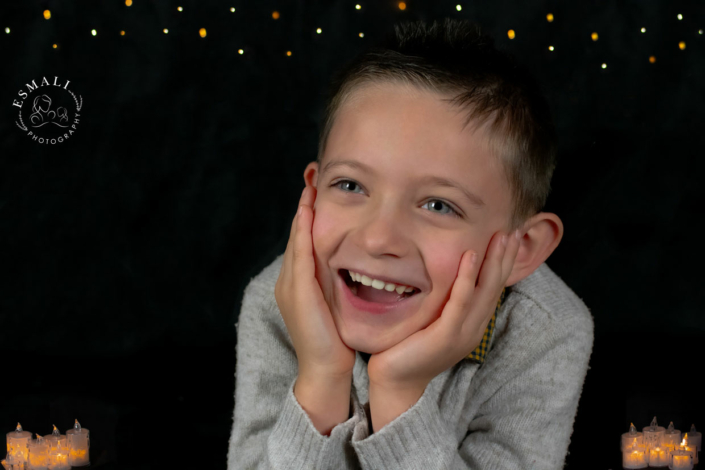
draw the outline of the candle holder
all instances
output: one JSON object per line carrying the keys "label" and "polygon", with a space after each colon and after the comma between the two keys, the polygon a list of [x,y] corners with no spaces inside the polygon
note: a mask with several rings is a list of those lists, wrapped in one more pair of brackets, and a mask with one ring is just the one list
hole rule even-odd
{"label": "candle holder", "polygon": [[661,426],[658,426],[656,417],[654,417],[650,425],[650,426],[643,428],[643,432],[644,440],[643,438],[644,445],[647,451],[654,447],[661,445],[662,438],[665,434],[665,428]]}
{"label": "candle holder", "polygon": [[628,447],[623,450],[623,461],[622,465],[624,469],[639,469],[648,467],[648,455],[643,447],[638,446],[637,444],[633,444],[632,446]]}
{"label": "candle holder", "polygon": [[701,446],[702,438],[701,433],[697,431],[693,423],[690,430],[687,434],[688,434],[688,441],[692,444],[696,446],[697,450],[694,463],[697,464],[698,462],[698,452],[701,451]]}
{"label": "candle holder", "polygon": [[7,446],[8,454],[13,458],[13,465],[23,464],[21,465],[27,464],[28,454],[28,443],[31,438],[31,433],[22,429],[22,428],[19,422],[15,430],[6,434]]}
{"label": "candle holder", "polygon": [[649,449],[649,454],[648,463],[649,467],[666,467],[670,465],[670,451],[667,447],[657,446]]}
{"label": "candle holder", "polygon": [[48,444],[41,435],[37,434],[37,439],[32,439],[28,441],[28,457],[27,470],[47,470],[48,462],[48,454],[49,446]]}
{"label": "candle holder", "polygon": [[71,468],[68,461],[69,455],[69,450],[68,441],[66,435],[61,435],[61,434],[54,424],[52,434],[44,436],[49,445],[49,459],[48,470],[70,470]]}
{"label": "candle holder", "polygon": [[74,428],[67,430],[66,435],[69,447],[69,465],[73,467],[80,467],[90,465],[89,456],[90,438],[88,429],[82,428],[79,422],[75,420]]}
{"label": "candle holder", "polygon": [[698,453],[696,445],[692,444],[689,439],[688,433],[686,433],[680,445],[676,447],[676,449],[688,452],[691,456],[694,464],[698,463]]}
{"label": "candle holder", "polygon": [[661,443],[662,446],[666,445],[676,447],[681,441],[681,431],[674,428],[673,422],[670,423],[662,438]]}
{"label": "candle holder", "polygon": [[631,422],[629,432],[622,434],[621,439],[621,451],[625,453],[625,450],[634,446],[635,445],[638,447],[643,447],[643,434],[637,431],[635,426]]}

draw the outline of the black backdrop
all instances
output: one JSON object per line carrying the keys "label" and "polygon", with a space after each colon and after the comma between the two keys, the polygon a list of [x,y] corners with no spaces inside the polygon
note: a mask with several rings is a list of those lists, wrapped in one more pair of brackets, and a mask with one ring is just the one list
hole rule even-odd
{"label": "black backdrop", "polygon": [[[360,3],[337,1],[240,1],[153,0],[65,1],[15,0],[0,4],[0,353],[0,428],[9,433],[18,421],[30,431],[48,435],[54,423],[64,432],[76,418],[93,432],[92,466],[105,469],[224,468],[232,419],[237,315],[245,284],[284,249],[303,182],[302,169],[315,157],[324,91],[333,71],[391,28],[396,20],[471,18],[536,74],[549,99],[560,137],[560,157],[546,211],[558,213],[565,225],[564,239],[547,263],[589,305],[595,320],[595,344],[574,427],[566,468],[620,468],[619,437],[632,422],[641,429],[656,415],[663,426],[672,420],[681,430],[705,426],[702,359],[705,324],[701,305],[703,208],[703,84],[705,80],[705,8],[701,2],[516,1],[468,2],[409,2],[404,11],[393,1]],[[70,139],[52,146],[33,141],[16,125],[18,90],[43,77],[72,81],[69,88],[83,99],[80,122]]]}

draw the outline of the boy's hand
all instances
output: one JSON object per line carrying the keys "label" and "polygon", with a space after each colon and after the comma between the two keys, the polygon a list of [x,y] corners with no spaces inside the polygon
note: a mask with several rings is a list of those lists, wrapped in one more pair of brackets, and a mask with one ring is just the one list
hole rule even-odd
{"label": "boy's hand", "polygon": [[275,298],[296,352],[299,368],[299,375],[320,380],[351,377],[356,357],[355,350],[348,348],[341,340],[315,273],[315,264],[311,231],[314,216],[313,211],[316,190],[312,188],[305,188],[301,197],[298,214],[294,218],[280,273],[275,288]]}
{"label": "boy's hand", "polygon": [[394,346],[370,357],[368,364],[370,387],[390,393],[405,393],[410,405],[416,402],[432,379],[467,356],[480,344],[485,330],[495,310],[498,299],[512,270],[520,242],[513,233],[509,235],[506,247],[501,243],[502,233],[498,232],[492,238],[480,271],[480,260],[471,261],[472,251],[466,251],[461,258],[458,273],[440,317],[425,328],[413,334]]}

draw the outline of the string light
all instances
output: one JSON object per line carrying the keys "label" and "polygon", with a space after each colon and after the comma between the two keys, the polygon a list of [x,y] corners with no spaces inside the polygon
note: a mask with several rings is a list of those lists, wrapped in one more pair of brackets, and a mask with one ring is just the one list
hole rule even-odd
{"label": "string light", "polygon": [[362,32],[360,32],[359,35],[360,38],[363,38],[364,37],[364,33]]}
{"label": "string light", "polygon": [[239,49],[238,52],[240,55],[244,54],[244,53],[243,49]]}
{"label": "string light", "polygon": [[180,13],[181,12],[183,11],[183,7],[179,6],[178,5],[177,9]]}
{"label": "string light", "polygon": [[552,45],[548,47],[549,51],[554,51],[554,45],[553,47]]}
{"label": "string light", "polygon": [[652,64],[656,62],[656,57],[654,56],[650,56],[649,58],[649,62],[652,63]]}
{"label": "string light", "polygon": [[402,2],[399,2],[398,4],[398,8],[401,10],[405,10],[406,8],[406,3]]}
{"label": "string light", "polygon": [[683,19],[683,15],[679,13],[677,16],[678,20],[682,20]]}
{"label": "string light", "polygon": [[317,28],[316,32],[319,34],[323,33],[322,32],[322,29],[321,28]]}
{"label": "string light", "polygon": [[272,18],[276,20],[279,19],[280,15],[278,11],[274,11],[272,14]]}
{"label": "string light", "polygon": [[679,42],[679,47],[682,51],[683,50],[686,48],[686,43],[684,41],[680,41],[682,42]]}
{"label": "string light", "polygon": [[548,23],[549,22],[553,22],[554,18],[554,15],[552,13],[548,13],[546,18],[547,18]]}
{"label": "string light", "polygon": [[286,54],[287,56],[291,56],[292,54],[292,52],[291,51],[287,51]]}
{"label": "string light", "polygon": [[58,47],[58,45],[57,44],[53,44],[52,48],[53,47],[55,49],[59,48]]}
{"label": "string light", "polygon": [[361,9],[361,5],[357,4],[356,3],[355,7],[358,11],[359,10]]}
{"label": "string light", "polygon": [[128,7],[132,6],[132,0],[125,0],[125,5]]}
{"label": "string light", "polygon": [[205,28],[200,28],[199,33],[199,34],[201,38],[205,38],[207,34],[207,32]]}
{"label": "string light", "polygon": [[97,31],[94,29],[92,29],[91,32],[92,35],[95,36],[97,35]]}
{"label": "string light", "polygon": [[169,30],[166,28],[163,29],[164,34],[168,34]]}
{"label": "string light", "polygon": [[44,10],[43,15],[45,19],[49,20],[51,18],[51,14],[50,10]]}
{"label": "string light", "polygon": [[120,35],[123,36],[125,35],[125,31],[123,29],[121,32],[120,30]]}
{"label": "string light", "polygon": [[456,9],[457,11],[461,11],[462,9],[462,7],[459,3],[457,6],[456,4]]}
{"label": "string light", "polygon": [[697,32],[701,35],[703,34],[703,30],[701,29]]}
{"label": "string light", "polygon": [[230,10],[231,13],[233,13],[237,10],[233,7],[231,7]]}
{"label": "string light", "polygon": [[646,32],[646,28],[644,27],[642,27],[641,30],[642,33],[645,33]]}
{"label": "string light", "polygon": [[606,69],[607,68],[607,64],[606,63],[602,63],[601,67],[602,69]]}
{"label": "string light", "polygon": [[599,37],[597,32],[593,32],[591,35],[591,37],[593,41],[597,41]]}
{"label": "string light", "polygon": [[515,31],[511,29],[507,32],[507,34],[509,39],[514,39],[515,37]]}
{"label": "string light", "polygon": [[11,31],[9,27],[6,27],[5,30],[6,34],[10,34],[10,30]]}

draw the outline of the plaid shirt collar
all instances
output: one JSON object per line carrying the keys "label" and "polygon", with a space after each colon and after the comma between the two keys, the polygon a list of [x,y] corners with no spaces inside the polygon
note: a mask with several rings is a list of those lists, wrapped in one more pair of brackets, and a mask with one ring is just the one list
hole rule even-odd
{"label": "plaid shirt collar", "polygon": [[496,317],[498,312],[505,297],[506,292],[506,288],[504,288],[499,299],[495,310],[484,333],[481,343],[476,349],[467,356],[467,358],[480,364],[484,363],[489,347],[490,340],[493,335]]}

